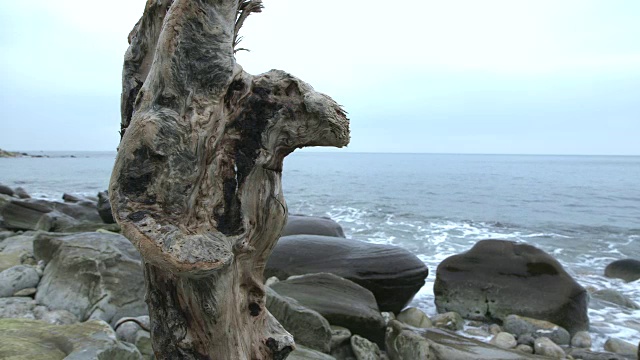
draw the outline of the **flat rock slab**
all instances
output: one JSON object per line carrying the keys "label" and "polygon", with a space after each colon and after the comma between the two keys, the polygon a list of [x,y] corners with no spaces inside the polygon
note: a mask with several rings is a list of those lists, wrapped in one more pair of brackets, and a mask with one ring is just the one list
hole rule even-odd
{"label": "flat rock slab", "polygon": [[21,360],[100,360],[108,359],[129,360],[141,360],[142,356],[133,345],[116,340],[115,333],[108,324],[102,321],[92,321],[69,325],[52,325],[42,321],[21,319],[0,319],[0,358],[4,359]]}
{"label": "flat rock slab", "polygon": [[379,343],[383,344],[385,323],[379,311],[372,293],[366,289],[350,281],[328,273],[301,275],[272,285],[272,289],[281,295],[293,298],[302,305],[319,313],[333,325],[342,326],[349,329],[353,334],[357,334]]}
{"label": "flat rock slab", "polygon": [[515,314],[541,320],[545,320],[565,328],[572,334],[578,331],[589,329],[589,321],[587,313],[588,297],[587,291],[573,279],[554,258],[541,250],[530,245],[500,240],[485,240],[477,243],[467,252],[449,257],[438,266],[434,287],[435,301],[438,312],[454,311],[468,319],[486,321],[504,320],[508,315]]}
{"label": "flat rock slab", "polygon": [[99,233],[95,232],[60,236],[52,234],[39,234],[34,241],[34,251],[37,258],[44,260],[47,264],[36,295],[37,302],[53,310],[62,309],[67,310],[74,314],[82,321],[89,319],[98,319],[115,323],[120,317],[146,315],[145,288],[139,253],[127,239],[118,234]]}
{"label": "flat rock slab", "polygon": [[345,237],[342,227],[335,221],[326,217],[322,217],[298,215],[293,215],[289,214],[287,220],[287,222],[282,232],[281,236],[298,235],[304,234],[311,235],[317,235],[337,237]]}
{"label": "flat rock slab", "polygon": [[368,243],[335,237],[312,235],[295,235],[281,237],[268,260],[265,272],[265,279],[274,276],[284,280],[290,276],[315,273],[331,273],[352,281],[366,288],[373,293],[381,311],[400,312],[411,300],[415,294],[423,286],[428,273],[426,265],[410,252],[398,247],[386,245]]}
{"label": "flat rock slab", "polygon": [[453,360],[516,360],[539,359],[549,359],[544,357],[528,354],[513,350],[506,350],[474,339],[466,338],[449,331],[435,328],[425,329],[414,328],[403,324],[395,320],[392,320],[386,336],[386,345],[387,351],[393,358],[412,359]]}

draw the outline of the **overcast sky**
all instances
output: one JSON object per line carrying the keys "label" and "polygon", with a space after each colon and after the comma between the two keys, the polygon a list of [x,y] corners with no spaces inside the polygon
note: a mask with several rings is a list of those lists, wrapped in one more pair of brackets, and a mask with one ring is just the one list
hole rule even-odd
{"label": "overcast sky", "polygon": [[[369,152],[489,153],[528,154],[640,154],[640,0],[495,0],[441,1],[421,0],[409,2],[326,0],[265,0],[265,10],[248,18],[241,34],[244,38],[242,45],[252,51],[238,53],[237,60],[248,72],[257,74],[276,67],[289,72],[329,95],[345,107],[351,120],[352,142],[346,151]],[[15,150],[115,150],[118,142],[121,68],[129,32],[142,13],[145,0],[60,0],[32,0],[28,1],[0,1],[0,148]]]}

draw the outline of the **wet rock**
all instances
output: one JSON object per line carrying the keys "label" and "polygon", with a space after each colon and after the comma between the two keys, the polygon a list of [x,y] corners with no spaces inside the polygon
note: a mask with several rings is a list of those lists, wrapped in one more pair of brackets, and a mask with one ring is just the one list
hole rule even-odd
{"label": "wet rock", "polygon": [[604,345],[604,349],[613,353],[624,355],[636,355],[638,349],[635,345],[622,340],[617,339],[613,338],[608,338]]}
{"label": "wet rock", "polygon": [[293,298],[298,301],[301,305],[318,312],[331,324],[346,327],[353,333],[363,336],[378,343],[382,343],[384,336],[384,322],[372,293],[366,289],[350,281],[331,274],[321,273],[293,277],[283,281],[273,284],[271,288],[281,295]]}
{"label": "wet rock", "polygon": [[107,191],[103,191],[98,193],[98,198],[97,209],[100,217],[104,223],[111,224],[116,222],[114,220],[109,198]]}
{"label": "wet rock", "polygon": [[147,314],[147,307],[144,301],[145,291],[140,255],[129,241],[121,235],[106,234],[93,232],[69,235],[39,234],[34,241],[34,250],[37,258],[44,260],[47,264],[36,295],[37,302],[53,310],[62,309],[67,310],[74,314],[82,321],[89,319],[99,319],[110,322],[126,316],[138,316]]}
{"label": "wet rock", "polygon": [[102,360],[107,359],[130,360],[141,360],[141,355],[133,345],[122,342],[116,340],[115,334],[108,324],[102,321],[93,321],[69,325],[52,325],[41,321],[21,319],[0,319],[0,337],[4,340],[0,342],[0,353],[5,358],[19,360],[58,360],[65,359]]}
{"label": "wet rock", "polygon": [[332,336],[332,332],[328,321],[317,312],[303,306],[294,299],[279,294],[269,287],[265,287],[267,295],[266,307],[269,311],[287,331],[293,335],[296,343],[325,353],[329,353]]}
{"label": "wet rock", "polygon": [[277,277],[273,276],[275,277],[271,277],[266,280],[264,285],[268,287],[280,281]]}
{"label": "wet rock", "polygon": [[635,310],[640,309],[640,305],[639,305],[618,291],[613,289],[602,289],[592,292],[592,297],[599,300],[604,301],[624,307]]}
{"label": "wet rock", "polygon": [[37,272],[33,267],[24,265],[18,265],[0,272],[0,297],[10,297],[21,290],[29,288],[35,288],[39,282],[40,278]]}
{"label": "wet rock", "polygon": [[62,197],[63,201],[68,202],[75,203],[86,200],[85,198],[78,196],[66,193],[63,193]]}
{"label": "wet rock", "polygon": [[25,189],[21,187],[17,187],[14,191],[14,196],[16,196],[21,199],[28,199],[32,197],[27,193]]}
{"label": "wet rock", "polygon": [[579,348],[590,349],[592,344],[592,340],[590,334],[586,331],[582,331],[578,332],[572,337],[571,342],[571,347],[575,348]]}
{"label": "wet rock", "polygon": [[478,327],[474,328],[470,328],[465,331],[468,335],[486,338],[492,335],[486,330],[482,328],[476,328]]}
{"label": "wet rock", "polygon": [[353,335],[350,341],[352,350],[357,360],[381,360],[381,353],[379,347],[375,344],[364,338],[357,335]]}
{"label": "wet rock", "polygon": [[467,252],[449,257],[438,266],[434,287],[435,301],[438,312],[456,311],[467,319],[487,321],[497,319],[503,321],[510,313],[548,321],[560,325],[572,333],[588,329],[589,321],[587,314],[588,296],[587,291],[573,279],[553,257],[531,245],[499,240],[485,240],[477,243]]}
{"label": "wet rock", "polygon": [[614,261],[608,265],[605,269],[605,276],[611,278],[617,278],[622,279],[627,282],[634,281],[640,279],[640,260],[632,259],[623,259],[621,260]]}
{"label": "wet rock", "polygon": [[370,290],[374,295],[381,311],[400,312],[424,284],[428,271],[424,263],[407,250],[394,246],[374,244],[334,237],[311,235],[295,235],[281,237],[269,258],[265,271],[265,278],[273,276],[283,279],[296,275],[325,272],[332,273],[352,281]]}
{"label": "wet rock", "polygon": [[343,229],[338,223],[331,219],[326,217],[307,216],[299,215],[293,215],[289,214],[287,220],[287,222],[282,232],[281,236],[298,235],[306,234],[309,235],[318,235],[336,237],[345,237]]}
{"label": "wet rock", "polygon": [[33,313],[36,303],[33,299],[26,297],[8,297],[4,298],[0,298],[0,318],[16,318],[35,319],[34,313]]}
{"label": "wet rock", "polygon": [[464,326],[464,321],[460,314],[453,312],[446,312],[448,313],[437,314],[430,318],[432,322],[435,327],[447,330],[455,331],[462,330]]}
{"label": "wet rock", "polygon": [[397,315],[396,319],[399,321],[411,326],[421,328],[428,328],[433,326],[431,321],[429,317],[422,311],[414,307],[410,307],[405,309]]}
{"label": "wet rock", "polygon": [[491,344],[503,349],[511,349],[515,348],[518,344],[515,337],[511,334],[507,332],[500,332],[493,337],[490,341],[490,345]]}
{"label": "wet rock", "polygon": [[561,345],[568,345],[571,338],[568,331],[557,325],[544,320],[540,320],[514,315],[508,315],[504,321],[503,326],[504,331],[511,333],[517,336],[525,334],[531,334],[534,338],[543,337],[551,339],[555,343]]}
{"label": "wet rock", "polygon": [[334,357],[324,353],[301,346],[296,345],[296,349],[292,352],[289,355],[286,359],[289,360],[337,360]]}
{"label": "wet rock", "polygon": [[545,337],[540,337],[535,340],[534,346],[534,350],[535,354],[552,358],[557,359],[561,359],[565,358],[565,354],[564,350],[550,339]]}

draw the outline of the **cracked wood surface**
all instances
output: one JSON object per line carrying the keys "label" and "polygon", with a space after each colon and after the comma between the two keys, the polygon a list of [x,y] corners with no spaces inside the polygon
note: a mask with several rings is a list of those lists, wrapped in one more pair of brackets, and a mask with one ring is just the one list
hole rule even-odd
{"label": "cracked wood surface", "polygon": [[153,347],[158,359],[276,359],[286,357],[293,347],[293,339],[266,310],[263,282],[263,269],[285,223],[287,211],[281,187],[281,171],[284,157],[296,149],[306,146],[346,146],[349,140],[348,118],[339,105],[304,82],[283,71],[275,70],[256,76],[244,72],[233,56],[237,31],[248,14],[242,10],[259,11],[260,1],[182,0],[149,0],[143,15],[130,34],[123,72],[121,140],[110,184],[110,196],[115,219],[122,227],[123,233],[139,250],[144,260]]}

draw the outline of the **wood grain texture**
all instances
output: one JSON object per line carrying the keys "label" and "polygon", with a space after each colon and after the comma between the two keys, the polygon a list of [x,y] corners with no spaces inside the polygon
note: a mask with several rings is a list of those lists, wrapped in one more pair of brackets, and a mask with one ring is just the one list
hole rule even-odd
{"label": "wood grain texture", "polygon": [[124,234],[138,249],[143,256],[154,351],[159,359],[284,359],[293,347],[293,339],[266,310],[263,274],[266,261],[285,223],[287,211],[281,187],[281,171],[284,157],[296,149],[306,146],[346,146],[349,140],[348,118],[339,105],[307,84],[283,71],[275,70],[256,76],[244,72],[233,56],[238,29],[248,14],[242,15],[247,9],[259,10],[259,2],[211,0],[149,0],[143,15],[131,33],[123,71],[122,114],[122,137],[109,189],[115,219],[121,226]]}

